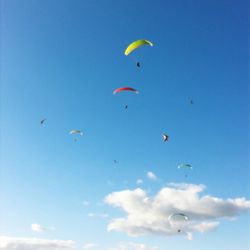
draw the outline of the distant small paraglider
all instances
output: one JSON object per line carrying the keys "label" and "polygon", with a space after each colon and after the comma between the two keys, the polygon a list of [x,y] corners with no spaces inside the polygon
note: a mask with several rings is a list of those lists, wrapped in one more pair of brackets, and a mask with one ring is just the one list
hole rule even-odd
{"label": "distant small paraglider", "polygon": [[[74,135],[78,135],[83,136],[83,132],[79,130],[71,130],[69,133],[69,134]],[[74,140],[76,142],[79,140],[75,137]]]}
{"label": "distant small paraglider", "polygon": [[162,134],[163,138],[164,143],[165,142],[168,141],[169,137],[167,134]]}
{"label": "distant small paraglider", "polygon": [[192,169],[193,168],[191,164],[186,163],[182,163],[177,166],[179,168],[177,169],[183,168]]}
{"label": "distant small paraglider", "polygon": [[120,162],[116,160],[115,161],[114,159],[114,163],[117,164]]}
{"label": "distant small paraglider", "polygon": [[82,136],[83,136],[83,132],[79,130],[72,130],[68,133],[71,134],[78,134]]}
{"label": "distant small paraglider", "polygon": [[113,95],[114,94],[124,91],[131,91],[136,93],[136,94],[140,93],[135,89],[130,87],[120,87],[122,88],[118,88],[113,91]]}
{"label": "distant small paraglider", "polygon": [[136,65],[139,69],[141,66],[140,62],[137,62]]}
{"label": "distant small paraglider", "polygon": [[[187,163],[182,163],[177,166],[179,170],[180,169],[187,169],[188,171],[193,169],[192,165]],[[189,177],[188,176],[187,172],[185,175],[185,178]]]}
{"label": "distant small paraglider", "polygon": [[129,108],[128,107],[128,105],[125,105],[125,109]]}
{"label": "distant small paraglider", "polygon": [[194,102],[191,98],[190,103],[191,105],[195,103]]}
{"label": "distant small paraglider", "polygon": [[176,221],[180,221],[184,220],[185,221],[189,220],[188,216],[183,213],[174,213],[170,215],[169,214],[168,220],[170,221],[174,221],[172,220]]}
{"label": "distant small paraglider", "polygon": [[184,224],[189,220],[189,217],[183,213],[174,213],[170,215],[169,214],[168,220],[171,226],[171,227],[176,228],[178,228],[178,232],[179,234],[182,230],[180,229],[183,228]]}
{"label": "distant small paraglider", "polygon": [[43,124],[47,119],[45,117],[44,119],[40,121],[40,124]]}

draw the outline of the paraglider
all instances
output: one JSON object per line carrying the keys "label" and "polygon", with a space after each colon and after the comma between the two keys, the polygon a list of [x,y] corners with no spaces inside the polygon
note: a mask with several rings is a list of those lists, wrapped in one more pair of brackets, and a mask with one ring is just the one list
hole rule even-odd
{"label": "paraglider", "polygon": [[190,103],[190,104],[194,104],[193,100],[191,98]]}
{"label": "paraglider", "polygon": [[180,221],[184,221],[182,220],[186,221],[189,220],[188,216],[183,213],[172,213],[174,214],[170,214],[168,218],[169,221],[174,221],[172,220]]}
{"label": "paraglider", "polygon": [[114,94],[124,91],[131,91],[136,93],[136,94],[140,93],[135,89],[130,87],[120,87],[122,88],[117,88],[117,89],[113,91],[113,95]]}
{"label": "paraglider", "polygon": [[[184,169],[188,171],[193,169],[192,165],[187,163],[182,163],[177,166],[179,170],[180,169]],[[186,172],[185,177],[186,179],[188,176],[188,175],[186,171],[184,172]]]}
{"label": "paraglider", "polygon": [[177,166],[179,168],[177,169],[183,168],[192,169],[192,165],[186,163],[182,163]]}
{"label": "paraglider", "polygon": [[163,136],[163,140],[164,142],[168,140],[169,136],[165,134],[161,135]]}
{"label": "paraglider", "polygon": [[[79,130],[72,130],[68,133],[72,135],[75,134],[73,135],[78,135],[83,136],[83,132]],[[78,139],[76,138],[74,138],[75,143]]]}
{"label": "paraglider", "polygon": [[128,107],[128,105],[125,105],[125,109],[129,108]]}
{"label": "paraglider", "polygon": [[117,164],[120,162],[116,160],[115,161],[114,159],[114,163]]}
{"label": "paraglider", "polygon": [[127,56],[133,51],[143,45],[148,45],[153,46],[153,43],[147,40],[140,39],[142,40],[138,40],[133,42],[129,45],[128,46],[125,51],[124,54]]}
{"label": "paraglider", "polygon": [[141,65],[140,66],[140,62],[137,62],[136,65],[139,69]]}
{"label": "paraglider", "polygon": [[183,230],[180,228],[183,228],[186,221],[187,222],[189,220],[188,216],[183,213],[174,213],[170,215],[169,214],[168,220],[171,226],[171,227],[176,228],[178,228],[177,232],[181,232]]}
{"label": "paraglider", "polygon": [[45,117],[44,119],[40,121],[40,124],[43,124],[47,119]]}
{"label": "paraglider", "polygon": [[83,132],[79,130],[72,130],[68,133],[71,134],[78,134],[82,136],[83,136]]}

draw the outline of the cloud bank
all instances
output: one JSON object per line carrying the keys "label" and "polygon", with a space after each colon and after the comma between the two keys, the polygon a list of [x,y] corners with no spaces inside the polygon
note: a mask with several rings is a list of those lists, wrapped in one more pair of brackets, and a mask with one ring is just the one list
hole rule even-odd
{"label": "cloud bank", "polygon": [[112,248],[109,248],[109,250],[158,250],[159,248],[155,246],[151,247],[145,245],[145,244],[130,242],[126,243],[120,242],[122,243],[118,243],[116,247]]}
{"label": "cloud bank", "polygon": [[[127,213],[127,217],[115,218],[108,224],[107,231],[117,231],[124,232],[131,236],[139,236],[147,234],[170,236],[178,234],[182,234],[186,235],[188,239],[192,239],[192,232],[200,232],[202,233],[214,230],[218,227],[220,218],[228,219],[233,218],[250,209],[250,201],[243,198],[229,199],[223,200],[223,199],[207,195],[202,196],[201,193],[205,190],[205,185],[185,184],[178,184],[172,183],[168,186],[163,188],[153,197],[149,197],[145,191],[139,188],[132,190],[125,190],[111,193],[105,197],[105,202],[114,207],[120,208]],[[175,213],[182,213],[188,216],[189,220],[182,223],[177,226],[169,220],[169,216]]]}
{"label": "cloud bank", "polygon": [[20,250],[61,250],[74,249],[74,247],[75,243],[73,241],[69,240],[65,241],[66,240],[52,240],[33,238],[24,238],[14,237],[0,236],[0,249],[3,250],[13,250],[11,249]]}
{"label": "cloud bank", "polygon": [[95,243],[87,243],[83,245],[82,248],[83,249],[91,249],[99,247],[99,244]]}

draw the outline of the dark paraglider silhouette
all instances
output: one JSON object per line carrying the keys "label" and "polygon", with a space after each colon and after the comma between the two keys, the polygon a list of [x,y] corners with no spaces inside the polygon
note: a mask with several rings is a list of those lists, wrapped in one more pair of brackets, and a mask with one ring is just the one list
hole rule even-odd
{"label": "dark paraglider silhouette", "polygon": [[45,117],[44,119],[40,121],[40,124],[43,124],[47,119]]}
{"label": "dark paraglider silhouette", "polygon": [[165,134],[161,135],[163,136],[163,140],[164,142],[168,141],[169,136]]}

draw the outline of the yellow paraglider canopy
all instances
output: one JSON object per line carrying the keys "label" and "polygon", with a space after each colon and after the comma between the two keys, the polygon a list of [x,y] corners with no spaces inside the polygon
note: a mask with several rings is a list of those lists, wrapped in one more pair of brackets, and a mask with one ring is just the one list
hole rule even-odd
{"label": "yellow paraglider canopy", "polygon": [[153,43],[147,40],[145,40],[141,39],[143,40],[138,40],[131,43],[126,49],[124,53],[126,56],[130,54],[133,51],[139,47],[143,45],[148,45],[153,46]]}

